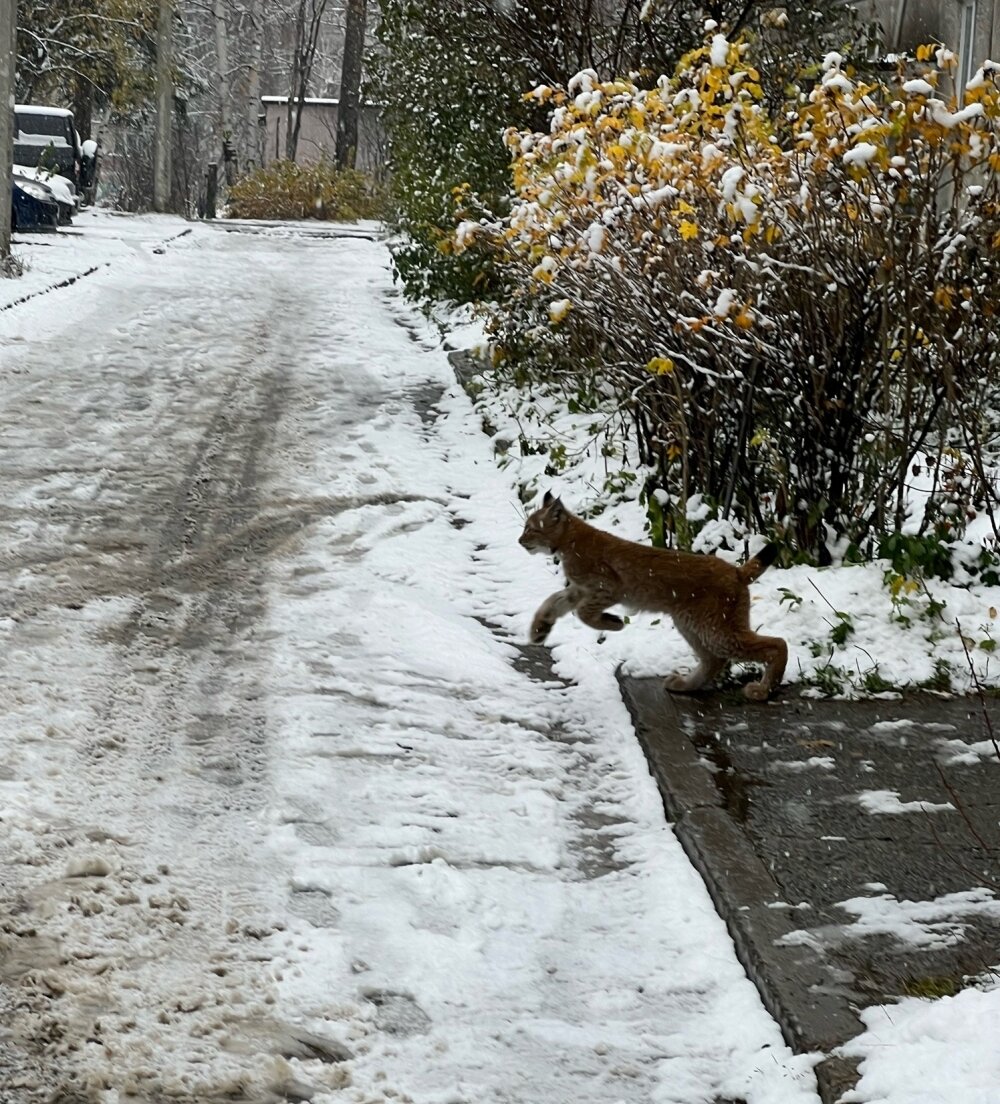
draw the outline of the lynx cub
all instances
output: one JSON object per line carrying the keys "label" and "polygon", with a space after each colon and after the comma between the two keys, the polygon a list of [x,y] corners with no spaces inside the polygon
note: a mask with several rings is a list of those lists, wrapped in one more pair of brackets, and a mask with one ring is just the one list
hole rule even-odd
{"label": "lynx cub", "polygon": [[730,660],[753,660],[765,664],[763,678],[744,687],[744,696],[753,701],[765,701],[781,679],[787,662],[787,646],[784,639],[759,635],[749,628],[749,585],[775,560],[777,548],[769,545],[739,568],[715,556],[645,546],[596,529],[568,511],[559,500],[546,491],[542,507],[528,517],[519,543],[531,552],[553,553],[560,559],[568,586],[550,596],[534,614],[530,635],[532,643],[544,643],[556,620],[572,610],[585,624],[597,630],[618,631],[625,626],[621,618],[605,611],[618,603],[630,609],[668,613],[699,659],[698,667],[690,676],[670,675],[664,682],[669,691],[694,691],[719,674]]}

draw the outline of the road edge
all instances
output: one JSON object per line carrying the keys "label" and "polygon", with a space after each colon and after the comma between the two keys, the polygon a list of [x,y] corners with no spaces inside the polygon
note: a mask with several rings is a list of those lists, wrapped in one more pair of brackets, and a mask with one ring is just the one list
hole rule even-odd
{"label": "road edge", "polygon": [[803,943],[782,942],[800,927],[780,905],[784,902],[780,889],[745,835],[722,806],[722,800],[710,772],[693,744],[682,732],[677,713],[659,678],[629,679],[619,672],[617,683],[676,836],[701,877],[734,942],[737,956],[790,1047],[798,1053],[822,1053],[815,1070],[822,1104],[835,1104],[844,1093],[856,1087],[859,1077],[857,1063],[835,1053],[838,1047],[864,1030],[848,998],[835,991],[825,961],[817,951]]}

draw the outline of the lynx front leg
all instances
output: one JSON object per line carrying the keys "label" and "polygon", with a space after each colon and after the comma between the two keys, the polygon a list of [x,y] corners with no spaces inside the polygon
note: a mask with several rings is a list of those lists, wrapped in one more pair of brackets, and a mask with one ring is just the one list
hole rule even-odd
{"label": "lynx front leg", "polygon": [[619,631],[624,628],[624,622],[620,617],[605,612],[606,603],[599,600],[592,600],[581,604],[576,608],[577,615],[584,624],[599,631]]}
{"label": "lynx front leg", "polygon": [[543,602],[536,612],[532,620],[529,639],[534,644],[543,644],[557,620],[574,609],[580,597],[579,593],[574,587],[570,586],[553,594]]}

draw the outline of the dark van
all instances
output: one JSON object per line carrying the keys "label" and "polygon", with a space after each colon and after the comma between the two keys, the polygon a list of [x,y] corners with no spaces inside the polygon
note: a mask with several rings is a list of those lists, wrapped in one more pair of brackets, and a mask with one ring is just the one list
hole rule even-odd
{"label": "dark van", "polygon": [[96,175],[96,144],[91,142],[82,143],[76,130],[72,112],[67,109],[39,105],[15,105],[14,164],[44,168],[68,178],[85,199],[92,201]]}

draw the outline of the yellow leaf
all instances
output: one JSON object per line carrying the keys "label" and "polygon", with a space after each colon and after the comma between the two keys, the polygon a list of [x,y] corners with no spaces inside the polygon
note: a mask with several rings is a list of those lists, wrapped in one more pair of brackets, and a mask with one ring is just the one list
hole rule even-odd
{"label": "yellow leaf", "polygon": [[682,239],[689,240],[697,237],[699,233],[699,229],[696,223],[688,220],[682,220],[679,224],[678,229]]}
{"label": "yellow leaf", "polygon": [[934,296],[935,303],[944,310],[950,310],[953,305],[953,297],[954,289],[949,285],[943,285],[935,289]]}
{"label": "yellow leaf", "polygon": [[675,367],[674,363],[670,358],[660,357],[654,357],[646,364],[646,370],[655,375],[660,376],[672,373]]}
{"label": "yellow leaf", "polygon": [[937,48],[937,44],[922,44],[917,47],[915,53],[918,61],[925,62],[930,60]]}
{"label": "yellow leaf", "polygon": [[754,322],[753,317],[748,308],[744,307],[740,312],[733,320],[738,327],[745,330],[749,330],[753,326]]}

